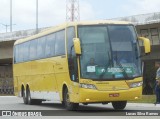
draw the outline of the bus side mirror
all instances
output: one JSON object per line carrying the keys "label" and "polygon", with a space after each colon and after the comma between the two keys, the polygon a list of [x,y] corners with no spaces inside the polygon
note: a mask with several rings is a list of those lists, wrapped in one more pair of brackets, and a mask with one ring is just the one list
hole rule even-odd
{"label": "bus side mirror", "polygon": [[80,39],[78,38],[74,38],[73,40],[75,52],[77,55],[81,55],[81,50]]}
{"label": "bus side mirror", "polygon": [[143,41],[144,44],[145,54],[149,54],[151,52],[151,48],[150,41],[148,38],[140,37],[138,39]]}

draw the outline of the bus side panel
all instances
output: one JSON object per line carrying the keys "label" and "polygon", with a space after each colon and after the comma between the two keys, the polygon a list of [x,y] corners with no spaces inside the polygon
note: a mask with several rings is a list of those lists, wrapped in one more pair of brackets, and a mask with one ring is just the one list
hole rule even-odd
{"label": "bus side panel", "polygon": [[71,81],[69,75],[68,68],[68,64],[67,66],[68,62],[66,58],[66,56],[58,56],[60,57],[55,57],[54,60],[56,63],[54,69],[57,82],[58,89],[61,101],[62,101],[62,94],[63,84],[66,84],[69,89],[70,87],[70,85]]}
{"label": "bus side panel", "polygon": [[17,96],[18,96],[19,91],[18,84],[18,77],[14,77],[14,95]]}
{"label": "bus side panel", "polygon": [[38,98],[44,99],[47,100],[54,100],[55,98],[54,99],[54,94],[57,90],[57,83],[55,79],[54,68],[54,63],[53,58],[49,58],[49,59],[38,60],[31,63],[31,76],[32,74],[31,78],[30,82],[29,82],[32,95],[32,97],[37,99]]}

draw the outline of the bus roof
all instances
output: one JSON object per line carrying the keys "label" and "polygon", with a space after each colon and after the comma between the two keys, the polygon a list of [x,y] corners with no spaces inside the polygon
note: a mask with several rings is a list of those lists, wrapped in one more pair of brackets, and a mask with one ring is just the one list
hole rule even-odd
{"label": "bus roof", "polygon": [[133,24],[131,22],[121,21],[104,20],[103,20],[99,21],[88,21],[72,22],[67,22],[57,26],[51,27],[42,31],[39,33],[35,35],[22,39],[17,40],[14,44],[15,45],[20,44],[24,42],[25,42],[41,37],[52,33],[57,31],[65,29],[66,27],[80,25],[95,25],[110,24],[124,25],[127,24],[125,25],[129,24]]}

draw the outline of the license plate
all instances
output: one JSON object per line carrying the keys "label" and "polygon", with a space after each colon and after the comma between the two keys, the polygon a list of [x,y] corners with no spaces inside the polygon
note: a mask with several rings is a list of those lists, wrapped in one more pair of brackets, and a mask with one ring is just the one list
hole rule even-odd
{"label": "license plate", "polygon": [[115,93],[113,94],[109,94],[109,97],[119,97],[119,93]]}

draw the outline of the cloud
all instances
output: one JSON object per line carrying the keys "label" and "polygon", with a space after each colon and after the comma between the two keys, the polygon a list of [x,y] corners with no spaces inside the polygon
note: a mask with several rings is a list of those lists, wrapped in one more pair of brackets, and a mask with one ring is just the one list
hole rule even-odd
{"label": "cloud", "polygon": [[8,19],[10,16],[10,9],[8,8],[10,8],[7,0],[1,0],[0,3],[0,23],[7,24],[8,24],[8,22],[2,19]]}
{"label": "cloud", "polygon": [[[107,19],[116,17],[120,17],[134,15],[148,13],[155,12],[159,12],[160,10],[160,0],[126,0],[120,1],[122,0],[117,0],[117,2],[110,0],[101,0],[101,2],[90,0],[79,0],[80,4],[80,20],[84,20]],[[66,0],[38,0],[39,2],[39,27],[45,27],[54,26],[61,23],[65,22],[66,18]],[[13,23],[17,26],[13,26],[13,30],[31,29],[35,28],[36,24],[36,0],[12,0],[13,4]],[[0,0],[0,23],[7,24],[9,24],[10,20],[10,0]],[[5,27],[1,25],[0,30],[0,32],[5,31]]]}
{"label": "cloud", "polygon": [[[148,13],[152,12],[156,12],[160,11],[160,6],[159,8],[160,2],[159,0],[141,0],[139,4],[139,8],[143,11],[141,12],[147,12]],[[138,4],[138,3],[137,2],[137,4]]]}
{"label": "cloud", "polygon": [[96,14],[94,9],[93,8],[92,4],[89,2],[85,0],[80,0],[80,19],[83,20],[92,20],[96,18],[95,16]]}
{"label": "cloud", "polygon": [[[56,24],[60,22],[64,22],[65,20],[65,7],[64,0],[39,0],[38,5],[38,16],[39,26],[42,27],[51,26]],[[20,23],[29,24],[35,24],[36,20],[36,0],[14,0],[16,1],[14,11],[14,18],[15,22]]]}
{"label": "cloud", "polygon": [[[65,22],[66,18],[66,0],[38,0],[39,2],[38,6],[39,8],[39,14],[38,12],[39,20],[39,27],[47,27],[52,26]],[[13,23],[17,25],[15,27],[14,25],[14,30],[29,29],[35,28],[36,20],[36,0],[12,0],[13,6]],[[91,4],[85,0],[80,0],[80,16],[81,20],[86,20],[93,19],[95,18],[94,11]],[[1,0],[0,3],[0,20],[6,24],[9,24],[10,20],[10,0]],[[2,29],[1,27],[0,29]]]}
{"label": "cloud", "polygon": [[145,14],[147,13],[158,12],[160,11],[160,6],[159,8],[160,2],[160,0],[128,0],[128,3],[123,5],[122,8],[125,13],[129,15]]}

